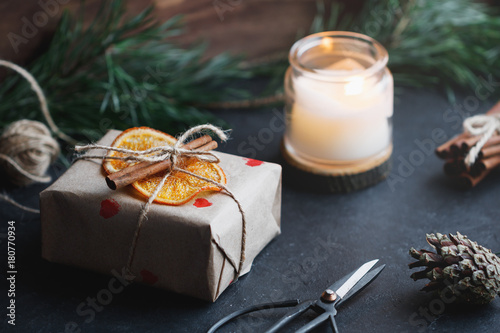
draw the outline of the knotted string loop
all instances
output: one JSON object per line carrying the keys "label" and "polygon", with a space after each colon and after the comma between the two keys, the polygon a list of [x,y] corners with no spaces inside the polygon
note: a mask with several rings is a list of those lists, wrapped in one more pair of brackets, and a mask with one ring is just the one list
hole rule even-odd
{"label": "knotted string loop", "polygon": [[494,132],[500,132],[500,117],[499,113],[494,115],[478,115],[465,119],[463,124],[464,132],[472,136],[482,136],[479,140],[469,151],[466,156],[464,160],[465,164],[469,167],[473,165],[477,158],[479,153],[488,140],[496,133]]}

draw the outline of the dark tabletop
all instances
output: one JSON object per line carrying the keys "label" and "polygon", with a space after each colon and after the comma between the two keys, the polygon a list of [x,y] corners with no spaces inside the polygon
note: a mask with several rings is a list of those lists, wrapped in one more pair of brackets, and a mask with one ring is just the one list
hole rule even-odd
{"label": "dark tabletop", "polygon": [[[459,132],[461,117],[468,111],[475,113],[487,111],[492,101],[478,103],[478,97],[464,95],[458,99],[459,107],[454,110],[443,95],[428,91],[406,90],[397,95],[395,104],[393,169],[389,179],[367,189],[347,194],[322,194],[295,188],[296,179],[284,178],[282,205],[282,234],[267,246],[255,260],[252,271],[227,289],[214,304],[141,285],[130,285],[114,296],[110,304],[96,309],[94,318],[78,316],[76,309],[107,287],[110,277],[43,261],[40,257],[40,225],[38,216],[1,203],[0,250],[3,262],[2,269],[2,332],[77,332],[70,327],[77,325],[81,332],[203,332],[224,315],[248,305],[293,298],[307,299],[316,298],[325,287],[365,262],[377,258],[387,266],[380,276],[367,288],[340,308],[337,321],[340,332],[472,332],[497,332],[500,325],[500,299],[482,307],[448,305],[437,296],[419,291],[425,281],[412,281],[407,264],[413,260],[408,253],[409,247],[428,248],[424,235],[431,232],[452,233],[459,231],[486,247],[500,252],[499,189],[500,173],[494,173],[472,190],[464,191],[457,188],[442,174],[443,161],[437,159],[431,151],[437,143],[433,139],[433,130],[442,129],[448,137]],[[264,110],[239,110],[216,112],[233,126],[232,140],[221,147],[222,151],[268,161],[282,163],[279,147],[283,129],[281,111],[269,108]],[[5,281],[7,254],[7,223],[10,219],[16,222],[17,279],[16,284],[16,327],[8,326],[6,314],[7,285]],[[221,332],[255,332],[263,329],[282,314],[282,309],[247,317],[227,326]],[[34,185],[24,189],[7,188],[8,193],[17,200],[34,207],[38,207],[38,194],[46,185]],[[329,327],[323,326],[317,332],[330,332]],[[58,168],[51,171],[56,175],[63,171]],[[311,318],[307,314],[297,325]]]}

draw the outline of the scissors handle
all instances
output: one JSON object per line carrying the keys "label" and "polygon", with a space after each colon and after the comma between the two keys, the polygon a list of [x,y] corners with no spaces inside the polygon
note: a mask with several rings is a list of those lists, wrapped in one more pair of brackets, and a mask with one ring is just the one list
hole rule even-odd
{"label": "scissors handle", "polygon": [[319,325],[326,321],[329,321],[331,325],[333,332],[338,333],[338,330],[336,324],[335,319],[333,315],[329,313],[324,313],[319,316],[305,325],[295,332],[296,333],[304,333],[308,332]]}
{"label": "scissors handle", "polygon": [[332,315],[330,315],[330,321],[331,327],[334,333],[338,333],[339,332],[336,324],[335,317]]}
{"label": "scissors handle", "polygon": [[288,312],[278,321],[265,332],[266,333],[274,333],[278,331],[295,318],[310,309],[315,305],[317,301],[313,300],[308,300],[310,301],[305,301],[300,303],[295,307]]}
{"label": "scissors handle", "polygon": [[253,312],[268,309],[269,309],[298,306],[296,305],[301,304],[299,300],[295,300],[290,300],[279,302],[275,302],[257,305],[252,306],[232,313],[223,318],[213,325],[206,333],[213,333],[219,328],[237,317]]}

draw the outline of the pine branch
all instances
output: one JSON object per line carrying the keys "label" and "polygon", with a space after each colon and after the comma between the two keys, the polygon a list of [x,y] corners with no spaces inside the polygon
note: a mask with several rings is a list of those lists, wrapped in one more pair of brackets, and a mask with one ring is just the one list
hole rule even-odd
{"label": "pine branch", "polygon": [[[426,0],[380,0],[376,1],[365,1],[362,9],[357,15],[346,11],[341,4],[333,3],[329,18],[323,13],[318,12],[320,24],[316,24],[316,30],[349,30],[364,33],[376,39],[389,50],[389,67],[393,73],[397,85],[420,86],[443,86],[449,91],[456,89],[465,88],[473,91],[482,84],[481,77],[485,78],[491,75],[495,78],[500,78],[500,17],[497,10],[483,3],[478,3],[472,0],[444,0],[440,1]],[[495,95],[500,96],[498,90]]]}
{"label": "pine branch", "polygon": [[[35,76],[47,95],[50,111],[61,130],[77,137],[93,140],[102,136],[108,128],[123,129],[138,125],[152,126],[168,132],[174,133],[196,124],[210,122],[223,125],[211,114],[194,106],[223,101],[229,97],[246,98],[251,95],[244,89],[226,89],[228,81],[250,78],[251,73],[237,68],[240,60],[224,53],[209,60],[202,60],[206,47],[202,44],[185,49],[169,41],[170,37],[182,35],[181,17],[175,17],[160,25],[152,16],[153,6],[133,18],[126,18],[122,1],[105,1],[88,28],[83,28],[83,16],[76,19],[65,11],[47,51],[33,62],[28,69]],[[15,75],[10,75],[0,86],[0,125],[4,126],[20,118],[41,119],[38,103],[28,84]]]}
{"label": "pine branch", "polygon": [[[122,0],[105,1],[89,28],[83,27],[83,14],[77,19],[65,12],[47,51],[37,59],[29,68],[46,92],[53,117],[61,129],[71,135],[94,139],[99,138],[109,128],[123,129],[140,125],[153,126],[168,132],[175,133],[191,125],[207,122],[221,123],[200,106],[225,105],[251,107],[255,98],[245,89],[228,88],[231,81],[257,77],[267,77],[270,83],[263,96],[281,96],[284,73],[288,65],[285,57],[254,65],[247,63],[242,67],[239,59],[223,54],[209,60],[202,60],[207,45],[201,44],[185,49],[169,41],[170,37],[182,35],[181,18],[176,17],[160,25],[152,16],[152,6],[133,18],[126,18]],[[347,11],[340,2],[331,3],[329,14],[322,2],[318,2],[318,14],[311,27],[311,32],[330,30],[344,30],[359,31],[377,39],[388,49],[390,56],[389,66],[398,85],[421,86],[443,86],[450,92],[457,88],[474,89],[483,83],[480,77],[500,78],[500,16],[492,13],[491,7],[471,0],[376,0],[364,2],[362,10],[356,13]],[[28,84],[15,75],[11,75],[0,85],[0,127],[20,118],[41,119],[38,103]]]}

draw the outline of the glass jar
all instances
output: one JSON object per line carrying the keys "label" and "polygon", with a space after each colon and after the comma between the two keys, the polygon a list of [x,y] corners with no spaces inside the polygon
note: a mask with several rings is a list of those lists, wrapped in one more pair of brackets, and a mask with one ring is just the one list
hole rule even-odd
{"label": "glass jar", "polygon": [[367,171],[388,160],[392,152],[393,77],[387,67],[388,53],[380,43],[365,35],[349,32],[323,32],[308,36],[296,42],[291,49],[289,56],[290,65],[285,76],[286,112],[286,129],[283,143],[285,157],[297,164],[319,172],[348,173],[358,173]]}

